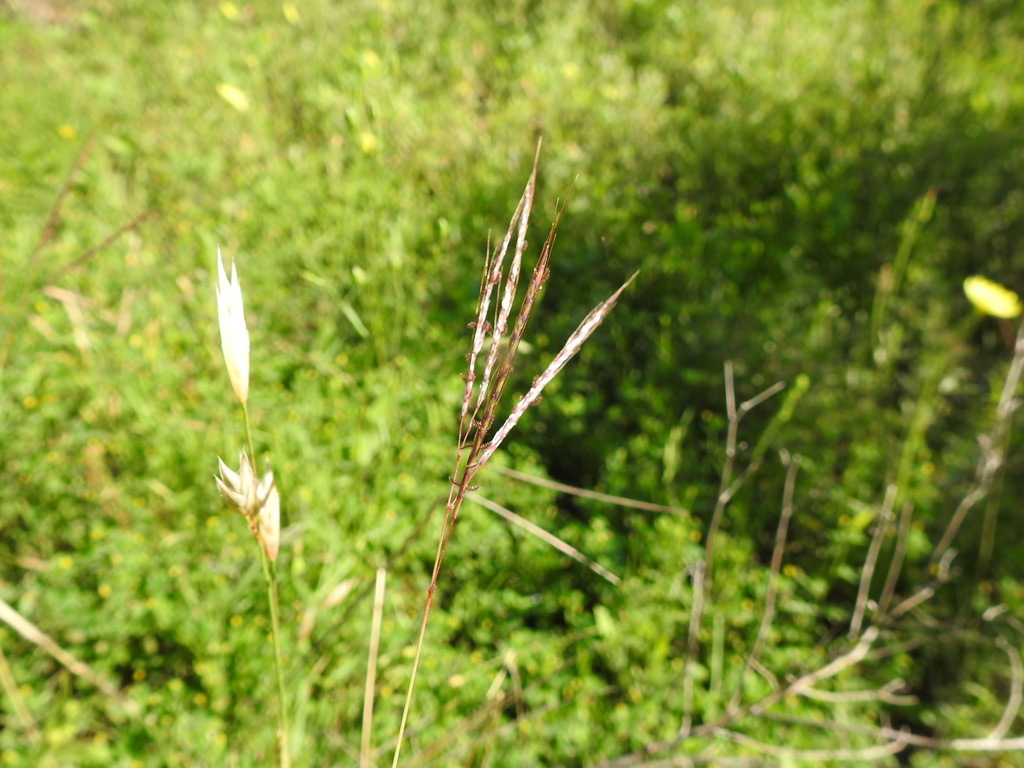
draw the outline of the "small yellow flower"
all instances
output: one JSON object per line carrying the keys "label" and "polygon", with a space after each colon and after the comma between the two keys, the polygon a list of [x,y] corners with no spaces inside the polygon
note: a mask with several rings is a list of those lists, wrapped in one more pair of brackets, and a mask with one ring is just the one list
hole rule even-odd
{"label": "small yellow flower", "polygon": [[294,3],[287,2],[282,4],[281,10],[285,18],[290,24],[294,25],[298,23],[300,19],[299,11],[298,10]]}
{"label": "small yellow flower", "polygon": [[235,266],[233,263],[229,282],[218,248],[218,283],[216,292],[222,349],[234,393],[243,406],[247,403],[249,380],[249,337],[245,321],[242,296]]}
{"label": "small yellow flower", "polygon": [[364,131],[359,134],[359,144],[361,151],[365,154],[371,154],[377,149],[378,141],[376,135],[369,131]]}
{"label": "small yellow flower", "polygon": [[360,58],[363,64],[367,69],[374,70],[380,68],[382,62],[378,53],[371,49],[365,49],[360,54]]}
{"label": "small yellow flower", "polygon": [[250,107],[250,100],[246,93],[239,88],[228,83],[221,83],[216,86],[217,94],[225,101],[240,112],[246,112]]}
{"label": "small yellow flower", "polygon": [[1017,294],[997,283],[981,276],[972,276],[964,280],[964,292],[971,303],[981,312],[999,318],[1013,318],[1019,316],[1022,311],[1022,304]]}

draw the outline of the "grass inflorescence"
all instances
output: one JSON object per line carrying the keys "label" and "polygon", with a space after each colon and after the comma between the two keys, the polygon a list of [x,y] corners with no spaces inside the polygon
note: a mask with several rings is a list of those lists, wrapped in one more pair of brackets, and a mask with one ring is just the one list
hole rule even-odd
{"label": "grass inflorescence", "polygon": [[[1020,11],[1010,4],[830,2],[467,4],[38,2],[0,4],[0,499],[0,763],[13,766],[204,765],[385,765],[394,761],[428,594],[435,593],[400,756],[401,764],[550,765],[913,763],[917,767],[1017,758],[1024,541],[1014,524],[1020,480],[1018,311],[1022,269]],[[242,359],[226,360],[215,305],[220,246],[244,289],[253,356],[241,395]],[[529,211],[560,222],[557,255],[536,271],[552,244],[519,249]],[[522,191],[539,133],[547,149],[506,237],[479,252]],[[553,375],[606,312],[611,294],[619,306],[571,364]]]}

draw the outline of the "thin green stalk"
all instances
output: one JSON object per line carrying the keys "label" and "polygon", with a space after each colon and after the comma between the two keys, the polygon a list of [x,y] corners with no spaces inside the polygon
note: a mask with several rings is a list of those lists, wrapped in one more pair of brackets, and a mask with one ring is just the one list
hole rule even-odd
{"label": "thin green stalk", "polygon": [[[279,768],[291,768],[288,741],[289,726],[280,643],[279,602],[275,565],[268,557],[262,545],[257,542],[263,574],[267,584],[267,595],[271,620],[275,673],[277,684],[279,701],[278,728]],[[256,458],[250,420],[247,405],[243,402],[242,409],[250,455],[255,463]]]}
{"label": "thin green stalk", "polygon": [[258,546],[264,575],[267,582],[267,593],[271,619],[275,669],[278,690],[279,704],[279,764],[281,768],[290,768],[290,759],[288,743],[289,724],[288,719],[280,642],[279,604],[275,565],[267,556],[262,546]]}
{"label": "thin green stalk", "polygon": [[19,690],[3,651],[0,646],[0,683],[11,702],[20,726],[26,733],[29,740],[34,744],[39,742],[40,734]]}
{"label": "thin green stalk", "polygon": [[250,420],[247,405],[243,402],[241,405],[249,450],[249,455],[255,471],[257,457],[255,452]]}

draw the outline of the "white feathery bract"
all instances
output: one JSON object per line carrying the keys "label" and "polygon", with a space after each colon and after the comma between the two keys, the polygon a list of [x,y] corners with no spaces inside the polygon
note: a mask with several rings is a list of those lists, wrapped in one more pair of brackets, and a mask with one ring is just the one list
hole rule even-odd
{"label": "white feathery bract", "polygon": [[271,561],[277,560],[280,541],[280,501],[269,459],[265,462],[264,476],[258,480],[246,453],[242,451],[239,458],[240,468],[236,473],[218,457],[220,476],[214,478],[222,497],[229,506],[245,518],[253,535],[260,544]]}
{"label": "white feathery bract", "polygon": [[229,281],[223,264],[219,247],[217,258],[218,266],[217,305],[222,349],[229,376],[235,395],[243,406],[247,403],[249,383],[249,337],[245,321],[242,295],[235,265],[232,264],[231,276]]}

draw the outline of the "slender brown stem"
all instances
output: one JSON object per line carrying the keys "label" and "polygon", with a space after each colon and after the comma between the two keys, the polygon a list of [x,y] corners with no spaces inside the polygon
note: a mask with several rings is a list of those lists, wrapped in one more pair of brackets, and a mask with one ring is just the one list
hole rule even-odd
{"label": "slender brown stem", "polygon": [[[529,220],[534,198],[540,147],[539,142],[530,177],[502,242],[488,254],[482,277],[473,330],[458,430],[455,469],[451,477],[447,501],[429,586],[426,595],[420,629],[393,760],[396,768],[399,762],[427,626],[441,568],[460,510],[476,474],[494,453],[525,411],[539,399],[542,390],[575,354],[607,315],[627,283],[588,315],[526,394],[518,402],[497,432],[488,440],[507,384],[511,377],[519,346],[541,290],[549,275],[548,266],[558,221],[564,206],[560,208],[534,266],[510,330],[509,324],[516,303]],[[482,374],[478,380],[476,368],[486,346]],[[506,274],[503,265],[511,247],[512,257]],[[501,293],[490,320],[495,292]]]}
{"label": "slender brown stem", "polygon": [[92,140],[88,140],[84,144],[67,175],[59,191],[42,229],[38,240],[30,256],[29,267],[35,266],[41,251],[52,238],[58,221],[63,203],[70,191],[74,177],[82,167],[92,148]]}

